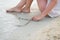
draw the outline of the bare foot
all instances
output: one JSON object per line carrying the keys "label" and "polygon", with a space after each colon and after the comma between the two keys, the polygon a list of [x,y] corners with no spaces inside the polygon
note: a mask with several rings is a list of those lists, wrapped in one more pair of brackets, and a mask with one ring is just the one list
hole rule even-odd
{"label": "bare foot", "polygon": [[10,9],[5,12],[21,12],[22,10],[23,9],[16,7],[14,7]]}
{"label": "bare foot", "polygon": [[30,8],[23,8],[22,12],[26,13],[30,13]]}

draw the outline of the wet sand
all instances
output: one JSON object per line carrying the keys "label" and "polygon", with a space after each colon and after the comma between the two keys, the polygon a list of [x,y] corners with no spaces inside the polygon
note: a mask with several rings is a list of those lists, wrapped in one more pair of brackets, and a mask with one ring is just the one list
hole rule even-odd
{"label": "wet sand", "polygon": [[[12,14],[12,13],[6,13],[6,10],[8,9],[15,6],[19,2],[19,0],[16,1],[16,0],[0,0],[0,40],[39,40],[39,39],[42,39],[43,40],[43,36],[44,36],[44,39],[46,35],[45,35],[45,33],[48,33],[46,31],[50,30],[51,28],[54,29],[54,32],[55,32],[55,29],[57,31],[58,28],[59,28],[60,25],[60,17],[57,17],[57,18],[49,18],[49,17],[47,17],[42,20],[38,22],[32,21],[27,25],[26,26],[19,26],[19,25],[22,25],[28,22],[33,16],[36,15],[40,13],[39,9],[38,8],[36,3],[36,1],[32,4],[32,6],[31,6],[31,13],[28,14],[21,13],[22,14],[18,13],[17,15],[16,13]],[[18,17],[24,18],[29,20],[19,20]],[[17,18],[16,15],[18,16]],[[16,14],[15,16],[14,14]],[[51,31],[53,31],[52,29]],[[50,39],[52,39],[51,37]],[[58,31],[60,32],[59,30]],[[57,28],[57,29],[56,29]],[[43,32],[43,33],[42,32]],[[45,32],[45,33],[44,32]],[[53,32],[52,32],[53,33]],[[57,33],[58,33],[58,32]],[[44,34],[44,35],[43,35]],[[41,35],[42,35],[42,36]]]}

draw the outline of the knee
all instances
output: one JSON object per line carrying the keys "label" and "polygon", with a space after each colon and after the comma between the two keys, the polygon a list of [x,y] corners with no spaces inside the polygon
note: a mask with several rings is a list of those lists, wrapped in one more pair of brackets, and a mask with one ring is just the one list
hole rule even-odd
{"label": "knee", "polygon": [[34,0],[30,0],[32,1]]}
{"label": "knee", "polygon": [[48,1],[46,0],[36,0],[40,2],[41,1]]}

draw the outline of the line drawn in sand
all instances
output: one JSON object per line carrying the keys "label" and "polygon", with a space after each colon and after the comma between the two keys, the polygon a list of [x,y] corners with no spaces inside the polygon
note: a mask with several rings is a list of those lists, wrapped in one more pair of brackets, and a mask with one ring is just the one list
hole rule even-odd
{"label": "line drawn in sand", "polygon": [[[22,15],[21,14],[14,14],[16,18],[19,20],[19,22],[21,22],[19,25],[15,25],[19,27],[26,26],[32,21],[33,21],[31,16],[31,17],[27,14],[27,15],[23,14]],[[22,24],[22,25],[21,24],[22,22],[26,24]],[[25,15],[25,17],[23,15]],[[23,16],[22,18],[21,16]],[[26,23],[25,21],[27,21]],[[22,20],[22,22],[21,21]],[[24,20],[24,22],[23,21]],[[28,16],[27,16],[28,15]],[[28,16],[29,16],[29,17]],[[30,17],[30,18],[29,17]]]}
{"label": "line drawn in sand", "polygon": [[[41,13],[38,11],[38,9],[35,10],[35,9],[33,9],[33,12],[30,12],[30,13],[17,13],[17,12],[13,12],[12,14],[15,15],[15,16],[19,21],[20,22],[19,25],[15,25],[19,27],[26,26],[32,21],[34,21],[32,19],[32,17]],[[21,22],[21,20],[24,20],[24,22],[23,21]],[[24,23],[21,25],[21,23]],[[25,21],[27,21],[26,23]],[[10,13],[11,14],[11,13]],[[24,24],[25,23],[25,24]]]}

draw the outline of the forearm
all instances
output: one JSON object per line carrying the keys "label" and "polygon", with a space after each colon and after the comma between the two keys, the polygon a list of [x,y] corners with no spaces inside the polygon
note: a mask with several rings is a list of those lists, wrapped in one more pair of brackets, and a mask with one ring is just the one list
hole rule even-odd
{"label": "forearm", "polygon": [[57,2],[57,0],[51,0],[51,1],[46,8],[41,14],[40,16],[45,17],[47,15],[48,15],[49,12],[53,9]]}

